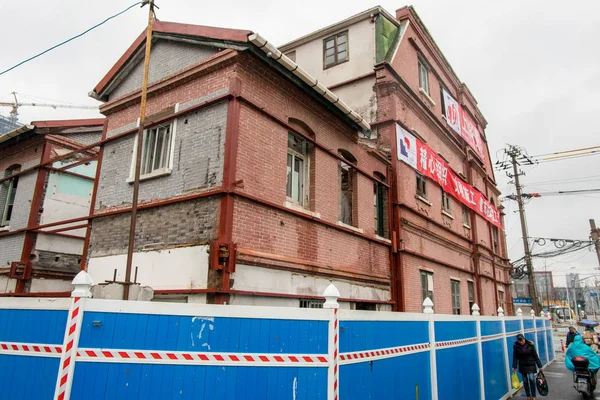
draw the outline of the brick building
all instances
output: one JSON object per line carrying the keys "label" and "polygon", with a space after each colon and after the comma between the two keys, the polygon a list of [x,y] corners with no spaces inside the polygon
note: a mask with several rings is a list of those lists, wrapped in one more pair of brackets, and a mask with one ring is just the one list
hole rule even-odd
{"label": "brick building", "polygon": [[[389,207],[390,203],[389,176],[392,162],[372,145],[363,142],[371,127],[362,117],[259,35],[246,31],[158,22],[154,23],[153,46],[150,62],[147,120],[144,129],[138,218],[133,260],[137,282],[153,287],[156,297],[179,301],[239,304],[265,304],[308,307],[319,306],[323,289],[333,281],[340,290],[344,307],[362,309],[391,309],[393,304]],[[93,91],[93,96],[104,102],[100,111],[108,118],[103,140],[94,214],[88,252],[88,271],[96,282],[111,280],[124,281],[134,170],[134,162],[145,37],[142,33]]]}
{"label": "brick building", "polygon": [[484,130],[487,124],[473,95],[457,75],[412,7],[399,8],[394,16],[378,6],[302,37],[278,48],[288,57],[294,60],[361,114],[372,126],[370,142],[376,143],[377,149],[387,154],[392,163],[393,223],[395,287],[398,294],[397,309],[418,312],[425,297],[433,297],[436,312],[467,314],[476,301],[484,314],[493,315],[499,306],[512,312],[509,273],[510,268],[502,226],[502,215],[498,200],[499,192],[495,180]]}
{"label": "brick building", "polygon": [[0,293],[29,293],[33,295],[48,292],[70,291],[70,282],[80,268],[87,226],[79,222],[62,222],[89,216],[96,165],[97,149],[78,150],[99,140],[104,122],[102,118],[89,120],[41,121],[22,126],[0,136]]}

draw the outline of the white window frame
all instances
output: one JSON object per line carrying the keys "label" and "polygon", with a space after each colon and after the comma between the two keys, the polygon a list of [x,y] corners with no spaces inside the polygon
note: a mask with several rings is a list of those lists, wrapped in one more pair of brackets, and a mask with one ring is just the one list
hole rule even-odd
{"label": "white window frame", "polygon": [[[419,273],[420,279],[421,290],[422,298],[423,296],[422,301],[424,301],[426,297],[428,297],[429,297],[432,302],[434,302],[435,293],[434,292],[433,272],[428,271],[420,269],[420,275]],[[423,277],[426,276],[427,278],[427,296],[425,294],[423,291]],[[431,293],[431,295],[428,294]]]}
{"label": "white window frame", "polygon": [[470,215],[469,208],[463,205],[462,208],[462,216],[463,226],[467,228],[470,228]]}
{"label": "white window frame", "polygon": [[322,309],[325,302],[324,300],[314,299],[300,299],[299,302],[299,308],[320,309]]}
{"label": "white window frame", "polygon": [[[295,150],[287,146],[286,161],[286,198],[289,202],[300,205],[301,207],[306,208],[308,201],[308,192],[310,165],[310,152],[309,145],[307,140],[291,132],[288,132],[288,141],[291,134],[293,136],[298,140],[302,141],[306,154],[302,154]],[[287,175],[287,160],[288,156],[292,156],[292,169],[291,173],[293,173],[294,162],[296,158],[302,160],[303,164],[302,179],[298,181],[299,186],[298,189],[300,202],[293,198],[293,180],[292,183],[292,197],[288,196],[287,189],[288,180]]]}
{"label": "white window frame", "polygon": [[[145,174],[140,170],[140,181],[157,177],[171,174],[173,166],[177,127],[177,118],[174,119],[164,123],[156,125],[150,128],[144,129],[143,138],[145,138],[148,130],[157,129],[163,127],[170,126],[170,141],[166,165],[162,167]],[[135,181],[136,155],[138,142],[138,135],[135,135],[130,172],[127,181],[129,184]],[[174,107],[174,112],[177,113],[179,108],[179,103]],[[144,160],[144,149],[142,149],[142,160]],[[139,125],[139,118],[138,120],[138,127]]]}
{"label": "white window frame", "polygon": [[419,56],[418,61],[418,65],[419,85],[419,89],[423,90],[428,96],[430,96],[429,73],[429,69],[426,63]]}

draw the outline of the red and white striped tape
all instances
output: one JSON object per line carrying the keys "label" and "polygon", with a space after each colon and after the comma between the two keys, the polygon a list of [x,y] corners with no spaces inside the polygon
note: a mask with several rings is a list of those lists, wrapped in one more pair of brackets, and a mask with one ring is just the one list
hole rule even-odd
{"label": "red and white striped tape", "polygon": [[340,354],[340,364],[348,364],[352,363],[370,361],[374,359],[379,359],[395,357],[430,350],[430,343],[422,343],[424,344],[409,345],[368,351],[344,353]]}
{"label": "red and white striped tape", "polygon": [[51,357],[60,357],[62,352],[62,345],[48,344],[19,343],[19,342],[0,342],[0,354],[6,354],[30,356]]}
{"label": "red and white striped tape", "polygon": [[74,357],[79,336],[82,315],[81,308],[82,299],[76,296],[73,300],[69,313],[68,328],[65,334],[64,347],[61,356],[60,367],[54,397],[55,400],[67,400],[70,396],[70,388],[72,381],[72,376],[74,369]]}
{"label": "red and white striped tape", "polygon": [[275,365],[282,366],[313,367],[326,367],[329,361],[326,354],[272,354],[238,353],[189,352],[173,351],[138,350],[103,349],[86,348],[78,348],[77,353],[77,361],[98,362],[148,363],[159,364],[177,364],[210,365],[258,366],[271,366]]}
{"label": "red and white striped tape", "polygon": [[501,339],[505,336],[502,334],[496,334],[494,335],[482,336],[482,341],[490,341],[494,340]]}
{"label": "red and white striped tape", "polygon": [[471,344],[477,342],[477,338],[468,338],[470,339],[465,339],[446,341],[437,342],[436,344],[436,348],[444,348],[462,346]]}

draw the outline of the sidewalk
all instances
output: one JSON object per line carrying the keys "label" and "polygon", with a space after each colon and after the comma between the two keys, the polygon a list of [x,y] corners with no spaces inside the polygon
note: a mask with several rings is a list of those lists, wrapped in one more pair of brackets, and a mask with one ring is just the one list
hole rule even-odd
{"label": "sidewalk", "polygon": [[[565,368],[563,362],[557,360],[548,367],[544,372],[545,375],[548,381],[549,388],[549,392],[548,396],[544,397],[538,395],[536,399],[559,400],[581,400],[583,397],[573,387],[572,373]],[[522,389],[514,398],[515,399],[525,398],[526,397]],[[594,395],[593,399],[600,399],[600,392],[597,391]]]}

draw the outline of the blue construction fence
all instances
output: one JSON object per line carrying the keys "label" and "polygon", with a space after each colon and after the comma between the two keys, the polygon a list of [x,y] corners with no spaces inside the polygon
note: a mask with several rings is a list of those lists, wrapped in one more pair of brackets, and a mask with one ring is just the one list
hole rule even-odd
{"label": "blue construction fence", "polygon": [[510,376],[513,343],[520,332],[534,342],[544,365],[555,360],[550,320],[531,317],[506,317],[460,316],[323,309],[301,309],[81,299],[55,299],[5,298],[0,301],[0,383],[2,398],[11,399],[273,399],[282,400],[349,399],[504,399],[512,395]]}

